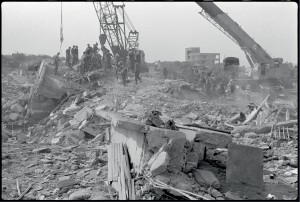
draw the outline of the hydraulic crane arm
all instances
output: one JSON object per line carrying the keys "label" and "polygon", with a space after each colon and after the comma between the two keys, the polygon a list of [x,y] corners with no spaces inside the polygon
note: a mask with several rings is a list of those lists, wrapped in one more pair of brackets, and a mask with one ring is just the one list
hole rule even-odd
{"label": "hydraulic crane arm", "polygon": [[255,63],[263,63],[271,65],[269,66],[274,66],[274,59],[258,44],[233,20],[225,13],[218,7],[212,2],[196,2],[203,10],[199,13],[204,17],[221,31],[232,40],[241,47],[241,48],[245,53],[248,61],[253,68]]}

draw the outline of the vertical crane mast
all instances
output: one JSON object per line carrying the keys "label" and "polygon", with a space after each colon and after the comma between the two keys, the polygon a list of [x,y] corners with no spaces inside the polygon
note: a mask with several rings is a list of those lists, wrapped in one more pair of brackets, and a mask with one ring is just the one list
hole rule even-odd
{"label": "vertical crane mast", "polygon": [[126,5],[114,5],[113,2],[93,2],[99,22],[100,22],[100,29],[102,29],[107,38],[107,41],[114,55],[118,52],[121,57],[122,54],[123,56],[125,51],[126,53],[127,40],[125,32],[124,7]]}
{"label": "vertical crane mast", "polygon": [[[114,55],[118,52],[121,57],[124,57],[128,50],[138,49],[139,45],[138,41],[139,39],[139,32],[136,31],[131,21],[123,8],[125,7],[124,3],[121,5],[116,5],[111,2],[93,2],[94,6],[100,25],[100,35],[102,30],[106,36],[110,47]],[[126,26],[130,30],[127,37],[126,32]]]}
{"label": "vertical crane mast", "polygon": [[273,58],[258,44],[234,21],[225,13],[218,7],[212,2],[195,2],[203,9],[200,14],[219,29],[232,40],[240,46],[245,53],[249,63],[253,67],[259,64],[266,64],[271,66],[269,67],[273,67],[275,63]]}

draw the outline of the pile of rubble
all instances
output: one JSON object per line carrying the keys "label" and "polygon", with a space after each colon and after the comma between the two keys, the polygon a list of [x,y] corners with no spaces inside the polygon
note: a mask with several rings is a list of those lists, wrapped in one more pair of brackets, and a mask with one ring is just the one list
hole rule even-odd
{"label": "pile of rubble", "polygon": [[[26,128],[10,128],[2,123],[2,131],[8,136],[3,140],[2,153],[2,177],[3,183],[2,194],[5,199],[29,199],[47,200],[60,199],[77,200],[152,199],[161,200],[165,199],[218,200],[266,199],[271,198],[296,199],[298,167],[297,149],[298,145],[297,110],[295,106],[278,103],[268,103],[266,98],[262,103],[252,103],[248,109],[230,104],[230,100],[207,100],[198,89],[187,83],[179,81],[160,81],[154,78],[144,78],[142,83],[137,86],[133,84],[125,87],[119,84],[112,77],[102,78],[108,73],[99,75],[89,81],[67,67],[60,68],[60,74],[65,77],[54,77],[51,62],[43,61],[30,90],[22,93],[27,96],[23,104],[20,97],[8,97],[17,101],[4,107],[6,116],[10,113],[19,113],[24,120],[35,114],[31,110],[36,110],[32,104],[33,97],[44,97],[39,102],[45,112],[34,124]],[[153,111],[161,112],[161,124],[153,125],[145,124]],[[287,187],[276,185],[285,190],[280,196],[269,187],[282,181]],[[45,110],[45,101],[55,99],[50,108]],[[175,124],[175,128],[165,127],[168,120]],[[46,85],[46,79],[58,82],[51,82],[59,85]],[[256,186],[253,190],[254,194],[250,192],[247,184]],[[198,101],[183,98],[187,95],[191,98],[198,97]],[[2,99],[2,104],[8,102]],[[233,186],[240,183],[237,188]],[[265,188],[260,187],[263,183]]]}

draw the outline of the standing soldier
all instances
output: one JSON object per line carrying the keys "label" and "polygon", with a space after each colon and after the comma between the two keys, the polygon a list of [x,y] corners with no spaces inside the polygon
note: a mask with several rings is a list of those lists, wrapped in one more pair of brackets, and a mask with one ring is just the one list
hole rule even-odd
{"label": "standing soldier", "polygon": [[134,51],[130,51],[129,55],[130,63],[130,68],[132,72],[134,72],[134,68],[135,62],[134,63],[135,59],[135,56],[133,52]]}
{"label": "standing soldier", "polygon": [[100,50],[98,47],[98,43],[96,42],[97,43],[93,45],[93,52],[96,53]]}
{"label": "standing soldier", "polygon": [[110,69],[112,68],[111,59],[112,55],[109,50],[107,50],[106,55],[106,60],[107,68]]}
{"label": "standing soldier", "polygon": [[71,50],[71,65],[74,66],[75,64],[75,56],[76,58],[75,51],[75,47],[74,44]]}
{"label": "standing soldier", "polygon": [[70,60],[71,54],[70,56],[71,52],[70,54],[71,48],[70,46],[66,51],[66,65],[69,66],[70,66]]}
{"label": "standing soldier", "polygon": [[75,46],[75,65],[77,65],[79,60],[78,46]]}
{"label": "standing soldier", "polygon": [[58,67],[60,60],[59,55],[60,55],[59,51],[53,58],[53,64],[55,65],[55,69],[54,70],[55,75],[57,75]]}
{"label": "standing soldier", "polygon": [[164,67],[163,71],[163,75],[166,80],[167,77],[167,72],[168,74],[166,67]]}
{"label": "standing soldier", "polygon": [[137,83],[138,79],[141,83],[141,78],[139,77],[140,69],[140,65],[136,60],[135,65],[134,71],[135,75],[135,81],[137,86],[138,82]]}
{"label": "standing soldier", "polygon": [[120,63],[120,68],[122,68],[121,72],[120,73],[122,78],[122,82],[124,86],[126,86],[127,74],[127,68],[124,64],[124,67],[121,61]]}

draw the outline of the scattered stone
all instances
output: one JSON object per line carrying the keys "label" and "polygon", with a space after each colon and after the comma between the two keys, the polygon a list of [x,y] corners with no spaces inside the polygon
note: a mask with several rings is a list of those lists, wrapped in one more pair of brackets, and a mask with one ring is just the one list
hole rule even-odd
{"label": "scattered stone", "polygon": [[230,200],[244,200],[240,197],[239,196],[239,195],[235,193],[233,193],[229,191],[228,190],[225,194],[225,197]]}
{"label": "scattered stone", "polygon": [[14,112],[19,113],[23,112],[24,109],[23,108],[20,104],[17,103],[11,106],[11,111]]}
{"label": "scattered stone", "polygon": [[231,143],[228,149],[228,158],[226,170],[226,181],[230,183],[230,182],[239,183],[244,183],[254,185],[263,185],[263,150],[259,148]]}
{"label": "scattered stone", "polygon": [[204,194],[204,197],[208,199],[209,200],[214,200],[216,199],[209,194]]}
{"label": "scattered stone", "polygon": [[221,188],[219,187],[221,186],[219,181],[212,172],[206,170],[196,169],[198,170],[193,170],[192,172],[194,176],[196,181],[197,181],[199,185],[209,187],[211,186],[217,189]]}
{"label": "scattered stone", "polygon": [[85,200],[89,198],[90,198],[91,194],[92,193],[88,190],[82,189],[83,190],[79,190],[74,192],[69,196],[69,200]]}
{"label": "scattered stone", "polygon": [[247,138],[254,139],[258,137],[258,135],[257,134],[253,132],[248,132],[250,133],[245,133],[244,137]]}
{"label": "scattered stone", "polygon": [[154,176],[158,175],[160,174],[165,171],[166,171],[168,165],[170,160],[170,158],[167,152],[164,151],[160,153],[154,161],[151,166],[150,171],[153,177]]}
{"label": "scattered stone", "polygon": [[50,153],[51,151],[51,149],[49,148],[37,148],[39,149],[35,149],[34,148],[33,153]]}
{"label": "scattered stone", "polygon": [[238,138],[242,137],[241,136],[241,134],[239,133],[235,133],[233,136],[233,137]]}
{"label": "scattered stone", "polygon": [[35,172],[35,174],[41,174],[45,171],[42,169],[36,169]]}
{"label": "scattered stone", "polygon": [[101,193],[100,194],[99,192],[94,194],[88,199],[91,200],[108,200],[108,198]]}
{"label": "scattered stone", "polygon": [[10,113],[9,115],[9,119],[13,121],[17,120],[19,116],[19,114],[17,113]]}
{"label": "scattered stone", "polygon": [[226,200],[222,197],[217,197],[216,200]]}
{"label": "scattered stone", "polygon": [[72,179],[63,180],[58,182],[57,184],[57,188],[61,188],[60,189],[65,187],[72,186],[76,184],[78,184],[80,183],[75,180],[71,178]]}
{"label": "scattered stone", "polygon": [[212,196],[216,198],[221,197],[224,195],[215,189],[211,187],[207,190],[208,192],[208,193],[212,195]]}

